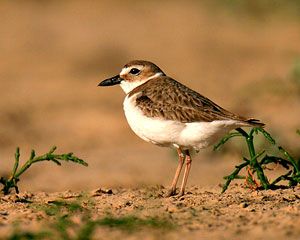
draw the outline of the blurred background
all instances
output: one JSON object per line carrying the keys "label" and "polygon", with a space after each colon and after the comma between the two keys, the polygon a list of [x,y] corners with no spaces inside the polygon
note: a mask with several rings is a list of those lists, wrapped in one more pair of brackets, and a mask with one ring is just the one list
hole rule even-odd
{"label": "blurred background", "polygon": [[[13,164],[15,147],[21,147],[21,159],[26,161],[32,148],[39,153],[45,153],[53,145],[58,145],[58,152],[73,152],[90,163],[87,168],[67,163],[60,168],[51,163],[39,163],[21,177],[20,190],[40,191],[87,190],[99,187],[137,187],[141,185],[170,184],[177,165],[176,154],[170,149],[156,147],[141,140],[129,129],[121,106],[125,95],[119,87],[100,88],[96,85],[103,79],[118,74],[124,64],[133,59],[141,59],[153,61],[169,75],[208,97],[228,110],[247,116],[259,119],[266,123],[266,129],[284,146],[296,156],[300,157],[300,137],[295,133],[300,126],[300,1],[234,0],[174,1],[0,1],[0,51],[1,55],[0,72],[0,176],[8,175]],[[240,160],[240,155],[245,149],[242,143],[234,141],[220,152],[212,152],[212,148],[206,149],[195,156],[188,185],[210,186],[221,183],[223,178]]]}

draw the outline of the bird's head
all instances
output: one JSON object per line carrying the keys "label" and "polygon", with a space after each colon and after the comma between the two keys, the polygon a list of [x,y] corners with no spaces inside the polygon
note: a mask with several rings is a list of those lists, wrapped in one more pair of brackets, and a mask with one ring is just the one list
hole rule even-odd
{"label": "bird's head", "polygon": [[118,84],[120,84],[120,85],[126,94],[133,90],[133,89],[146,82],[157,77],[165,75],[161,69],[153,63],[148,61],[139,60],[135,60],[128,63],[124,66],[119,74],[113,77],[107,79],[101,82],[98,86],[110,86]]}

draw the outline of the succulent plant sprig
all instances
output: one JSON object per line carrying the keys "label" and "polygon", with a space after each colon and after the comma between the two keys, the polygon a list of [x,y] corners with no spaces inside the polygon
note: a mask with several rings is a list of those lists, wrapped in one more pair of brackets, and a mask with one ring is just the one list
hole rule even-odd
{"label": "succulent plant sprig", "polygon": [[20,177],[25,171],[29,169],[31,165],[36,163],[38,162],[47,161],[51,161],[60,166],[62,163],[62,161],[68,161],[76,163],[84,166],[88,166],[88,164],[83,160],[73,155],[73,153],[59,154],[54,153],[57,148],[58,147],[54,146],[48,152],[42,155],[38,156],[36,156],[36,151],[32,150],[29,158],[21,167],[20,164],[20,150],[18,146],[15,153],[15,161],[11,174],[9,178],[2,177],[0,178],[0,182],[3,186],[2,190],[1,190],[5,195],[10,193],[12,188],[14,188],[17,194],[18,193],[19,193],[18,185],[17,185],[20,179]]}
{"label": "succulent plant sprig", "polygon": [[[243,162],[239,165],[235,166],[235,170],[229,175],[224,177],[226,181],[222,189],[222,193],[226,191],[232,180],[237,179],[245,178],[248,185],[252,188],[274,189],[274,188],[278,187],[278,183],[284,180],[288,180],[289,186],[294,186],[300,183],[300,172],[299,161],[296,161],[283,147],[278,145],[274,139],[267,131],[262,128],[253,128],[247,133],[244,129],[239,128],[235,131],[230,133],[220,140],[222,141],[215,145],[214,150],[218,149],[222,146],[229,140],[235,137],[241,137],[245,140],[249,153],[249,157],[243,157]],[[255,135],[258,135],[259,133],[263,135],[266,140],[272,145],[273,145],[279,150],[280,156],[276,156],[267,154],[267,150],[261,150],[258,154],[255,148],[254,141]],[[272,163],[274,163],[283,167],[287,172],[279,176],[274,180],[270,182],[264,170],[269,168],[266,166]],[[238,175],[242,169],[247,169],[248,176],[244,176]],[[257,182],[254,174],[256,174],[258,180]]]}

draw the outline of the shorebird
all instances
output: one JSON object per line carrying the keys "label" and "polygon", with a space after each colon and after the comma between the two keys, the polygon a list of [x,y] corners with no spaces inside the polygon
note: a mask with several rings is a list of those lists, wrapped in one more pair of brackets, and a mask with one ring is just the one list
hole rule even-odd
{"label": "shorebird", "polygon": [[159,146],[176,148],[178,155],[178,165],[170,188],[166,195],[169,196],[176,195],[176,187],[180,173],[185,162],[185,168],[179,196],[184,195],[192,161],[190,153],[192,149],[198,150],[209,146],[213,144],[225,134],[231,130],[241,127],[263,126],[264,124],[255,119],[242,117],[224,109],[209,99],[166,75],[158,66],[151,62],[142,60],[134,60],[126,64],[118,75],[107,79],[101,82],[98,86],[110,86],[119,84],[124,91],[126,95],[123,105],[126,118],[132,130],[141,138],[146,141]]}

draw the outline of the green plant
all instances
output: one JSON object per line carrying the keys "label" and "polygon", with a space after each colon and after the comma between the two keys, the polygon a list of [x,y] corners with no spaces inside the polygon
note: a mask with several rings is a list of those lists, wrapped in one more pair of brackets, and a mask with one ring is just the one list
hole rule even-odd
{"label": "green plant", "polygon": [[[45,205],[36,205],[35,209],[44,211],[49,216],[48,223],[44,224],[39,230],[32,231],[19,229],[17,225],[12,235],[8,239],[18,240],[33,239],[66,240],[83,240],[96,239],[95,232],[98,228],[108,228],[123,231],[127,233],[132,233],[143,228],[163,230],[164,231],[173,229],[174,227],[173,223],[166,219],[158,217],[149,217],[141,218],[133,215],[121,216],[114,216],[108,212],[106,216],[99,218],[95,218],[92,209],[85,206],[83,208],[81,201],[55,200]],[[85,201],[87,199],[81,199]]]}
{"label": "green plant", "polygon": [[61,161],[69,161],[80,164],[84,166],[88,166],[88,164],[83,160],[73,155],[73,153],[61,154],[54,154],[55,150],[56,150],[56,146],[53,146],[48,153],[38,156],[36,156],[36,152],[32,149],[29,159],[20,167],[19,168],[20,158],[20,151],[19,147],[17,147],[15,155],[15,161],[11,174],[9,178],[1,177],[0,179],[0,183],[4,185],[3,186],[2,190],[1,190],[5,195],[10,193],[12,187],[15,189],[16,193],[19,193],[19,190],[17,184],[20,180],[20,176],[33,164],[38,162],[47,161],[51,161],[55,163],[60,166],[61,165]]}
{"label": "green plant", "polygon": [[173,226],[169,221],[155,217],[141,218],[139,218],[135,216],[130,216],[118,217],[108,216],[97,221],[98,225],[102,226],[106,226],[111,228],[122,229],[120,230],[131,231],[140,229],[138,228],[147,227],[165,229],[171,229]]}
{"label": "green plant", "polygon": [[43,211],[49,216],[55,216],[58,214],[60,214],[64,209],[67,213],[71,213],[84,211],[84,208],[77,202],[70,202],[58,200],[53,200],[55,201],[47,202],[50,204],[46,207],[42,208]]}
{"label": "green plant", "polygon": [[[289,181],[289,186],[294,186],[300,183],[300,170],[299,163],[282,147],[277,145],[275,140],[271,136],[268,132],[261,128],[253,128],[248,133],[239,127],[236,131],[230,133],[226,136],[216,145],[215,144],[214,150],[218,149],[223,145],[230,139],[236,137],[243,137],[247,145],[250,157],[243,157],[243,163],[236,166],[234,171],[230,175],[223,177],[226,181],[222,189],[222,193],[226,191],[228,187],[232,180],[237,179],[241,179],[245,178],[249,186],[254,188],[273,189],[277,187],[279,182],[285,180]],[[260,132],[266,140],[277,148],[282,156],[278,156],[268,155],[266,150],[261,150],[258,154],[255,148],[254,141],[254,134],[259,134]],[[280,165],[288,171],[281,175],[271,182],[269,180],[266,175],[264,170],[269,168],[266,166],[272,163]],[[243,176],[239,175],[240,171],[245,168],[248,170],[248,176]],[[256,173],[259,184],[256,180],[254,176],[255,172]]]}
{"label": "green plant", "polygon": [[51,234],[47,232],[42,232],[44,231],[34,233],[29,231],[23,231],[17,230],[7,239],[12,240],[36,240],[49,239],[49,237]]}
{"label": "green plant", "polygon": [[[139,230],[140,228],[145,227],[161,229],[171,229],[173,225],[167,220],[156,217],[151,217],[141,218],[131,215],[124,216],[120,216],[116,217],[109,213],[105,217],[98,219],[93,219],[91,209],[81,206],[80,202],[76,201],[63,201],[60,200],[56,201],[52,201],[48,207],[44,208],[45,213],[49,215],[49,213],[55,213],[56,218],[56,222],[52,225],[56,230],[58,229],[62,235],[66,235],[72,228],[74,233],[81,239],[79,236],[84,236],[87,232],[91,235],[97,227],[108,227],[114,229],[131,232],[135,230]],[[81,218],[80,226],[72,220],[72,216],[76,216],[75,215]]]}

